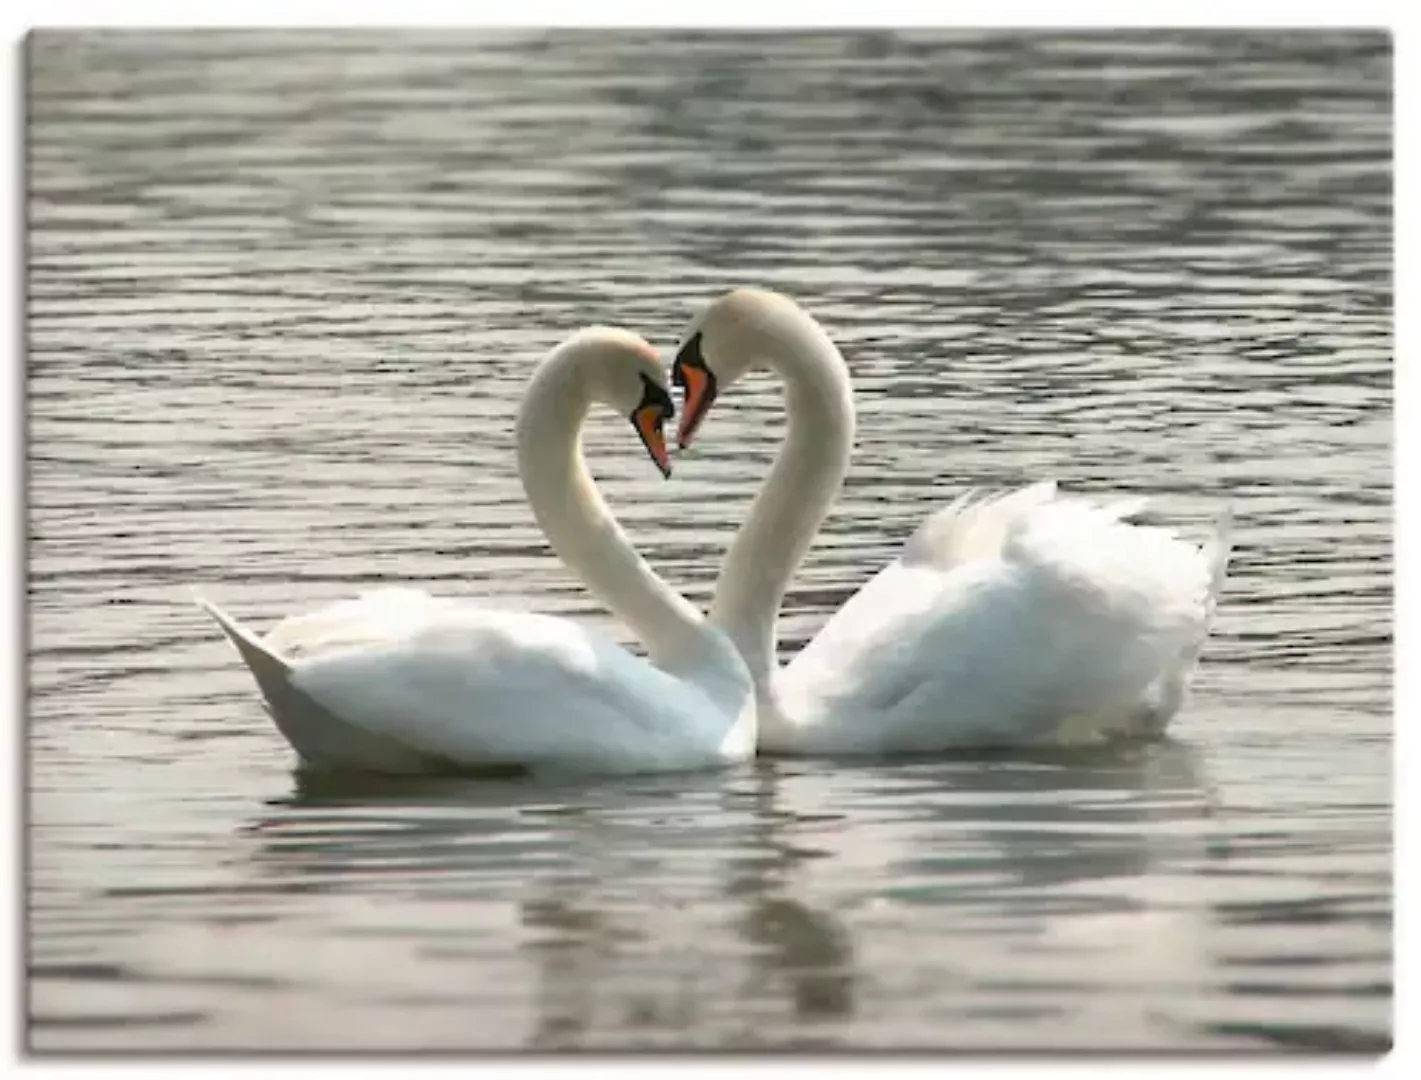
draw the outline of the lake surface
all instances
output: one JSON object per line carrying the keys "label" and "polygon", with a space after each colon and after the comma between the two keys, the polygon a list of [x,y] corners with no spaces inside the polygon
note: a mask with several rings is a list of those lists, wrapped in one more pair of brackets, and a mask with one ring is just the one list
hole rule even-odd
{"label": "lake surface", "polygon": [[[1384,35],[1266,33],[719,35],[628,33],[44,33],[28,41],[29,291],[28,1041],[36,1050],[670,1048],[1215,1049],[1380,1051],[1390,1045],[1392,1000],[1391,51]],[[189,599],[194,584],[256,627],[385,582],[566,614],[624,636],[544,547],[515,480],[511,421],[531,365],[576,326],[617,322],[672,347],[699,305],[735,283],[781,288],[809,308],[842,346],[854,373],[860,420],[852,477],[787,599],[786,658],[893,552],[924,515],[970,486],[1004,489],[1053,475],[1074,491],[1159,493],[1161,513],[1196,537],[1231,498],[1239,546],[1194,697],[1161,744],[1091,754],[882,762],[766,761],[721,773],[617,781],[303,779],[235,654]],[[650,562],[700,604],[784,429],[780,389],[767,375],[729,392],[670,482],[662,482],[621,419],[596,414],[587,443],[597,477]]]}

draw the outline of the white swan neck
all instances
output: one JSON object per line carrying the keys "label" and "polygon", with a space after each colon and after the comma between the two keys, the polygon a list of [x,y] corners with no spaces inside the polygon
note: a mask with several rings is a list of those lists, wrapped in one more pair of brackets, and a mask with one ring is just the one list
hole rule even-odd
{"label": "white swan neck", "polygon": [[827,334],[808,314],[787,303],[756,320],[759,362],[773,370],[785,384],[789,431],[769,475],[725,556],[714,597],[710,620],[732,637],[765,700],[777,667],[777,618],[788,584],[840,491],[851,457],[855,423],[851,383],[842,356]]}
{"label": "white swan neck", "polygon": [[581,431],[593,399],[574,364],[545,363],[535,374],[519,412],[516,432],[519,473],[528,502],[552,549],[580,580],[636,635],[658,667],[692,672],[705,663],[708,651],[714,654],[716,636],[694,606],[668,586],[634,549],[597,490],[581,451]]}

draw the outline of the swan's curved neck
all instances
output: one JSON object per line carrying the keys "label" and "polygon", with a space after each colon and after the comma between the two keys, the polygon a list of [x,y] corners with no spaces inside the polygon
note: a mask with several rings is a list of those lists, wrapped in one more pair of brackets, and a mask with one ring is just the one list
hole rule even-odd
{"label": "swan's curved neck", "polygon": [[838,493],[849,466],[854,433],[852,388],[842,356],[822,328],[803,311],[788,307],[768,312],[757,324],[764,364],[778,374],[785,385],[788,420],[788,435],[768,478],[726,554],[714,596],[710,620],[732,637],[759,688],[767,689],[777,668],[777,616],[789,582]]}
{"label": "swan's curved neck", "polygon": [[693,672],[716,655],[716,638],[698,610],[661,580],[635,550],[597,490],[581,452],[581,432],[592,398],[576,365],[551,362],[540,368],[524,397],[517,424],[517,452],[520,477],[532,511],[555,553],[646,647],[652,662],[666,670]]}

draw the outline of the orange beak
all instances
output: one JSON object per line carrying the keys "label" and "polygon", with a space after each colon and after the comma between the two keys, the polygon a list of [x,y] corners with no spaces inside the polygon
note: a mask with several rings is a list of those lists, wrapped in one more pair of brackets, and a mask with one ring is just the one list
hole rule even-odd
{"label": "orange beak", "polygon": [[663,430],[663,414],[662,407],[654,402],[639,407],[632,415],[632,421],[648,453],[666,479],[671,475],[672,466],[665,442]]}
{"label": "orange beak", "polygon": [[691,445],[714,399],[712,378],[704,368],[686,365],[681,368],[681,380],[684,390],[683,408],[678,430],[678,444],[683,450]]}

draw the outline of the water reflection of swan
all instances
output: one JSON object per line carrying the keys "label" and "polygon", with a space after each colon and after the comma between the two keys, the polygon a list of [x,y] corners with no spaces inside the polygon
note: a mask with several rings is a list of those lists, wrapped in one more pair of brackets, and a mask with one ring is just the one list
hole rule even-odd
{"label": "water reflection of swan", "polygon": [[1208,910],[1187,893],[1191,874],[1208,858],[1198,825],[1210,810],[1191,747],[1167,741],[1112,753],[840,766],[780,760],[729,773],[589,783],[409,781],[309,777],[249,829],[251,867],[275,888],[296,880],[323,891],[310,915],[326,938],[357,937],[384,958],[373,969],[342,973],[341,1008],[389,1026],[389,1045],[407,1045],[404,1004],[442,1045],[563,1047],[896,1046],[1009,1046],[1024,1022],[1053,1037],[1075,1030],[1082,1045],[1154,1047],[1186,1043],[1168,1017],[1168,987],[1201,981]]}
{"label": "water reflection of swan", "polygon": [[[299,879],[342,895],[398,892],[408,903],[405,915],[385,928],[393,939],[422,935],[440,968],[457,959],[502,971],[496,985],[511,1008],[526,993],[533,1024],[521,1041],[536,1047],[579,1045],[721,1045],[753,1042],[764,1036],[745,1000],[785,1017],[775,1028],[844,1018],[853,1008],[852,947],[843,928],[793,894],[800,855],[777,835],[781,824],[794,816],[775,804],[776,776],[772,767],[732,773],[592,785],[328,776],[298,776],[295,794],[248,828],[254,864],[264,878]],[[507,1045],[507,1033],[496,1028],[468,1036],[473,1045]],[[457,981],[425,971],[420,979],[470,987],[469,974]],[[462,922],[451,919],[449,902],[474,906]],[[482,1007],[498,1020],[497,998]]]}
{"label": "water reflection of swan", "polygon": [[917,762],[899,767],[799,771],[782,779],[782,801],[795,807],[806,824],[786,833],[790,842],[819,856],[806,861],[799,894],[823,911],[826,897],[854,943],[857,967],[875,988],[856,1012],[867,1042],[902,1046],[902,1032],[917,1046],[989,1049],[1015,1046],[1029,1027],[1033,1046],[1156,1048],[1200,1044],[1188,1020],[1171,1015],[1170,999],[1179,987],[1208,984],[1211,907],[1192,887],[1197,873],[1214,857],[1204,836],[1211,803],[1192,747],[1170,741],[1097,752]]}

